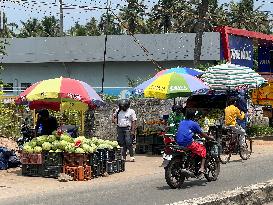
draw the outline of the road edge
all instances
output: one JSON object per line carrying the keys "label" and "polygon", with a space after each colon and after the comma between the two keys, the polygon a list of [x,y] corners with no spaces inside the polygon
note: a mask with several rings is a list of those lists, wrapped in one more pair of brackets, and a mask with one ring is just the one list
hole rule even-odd
{"label": "road edge", "polygon": [[171,203],[166,205],[230,205],[236,204],[245,205],[258,205],[267,203],[273,201],[273,180],[269,180],[269,181],[262,183],[254,184],[249,186],[243,187],[239,187],[231,191],[226,191],[215,194],[213,194],[203,197],[195,198],[178,202]]}

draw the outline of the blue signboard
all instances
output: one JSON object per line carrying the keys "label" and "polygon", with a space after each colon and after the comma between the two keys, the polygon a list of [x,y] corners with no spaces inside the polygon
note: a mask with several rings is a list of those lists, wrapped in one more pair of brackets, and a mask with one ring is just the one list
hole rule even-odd
{"label": "blue signboard", "polygon": [[[270,67],[270,55],[269,51],[272,50],[273,50],[273,46],[265,45],[267,44],[263,44],[259,46],[258,51],[258,58],[259,72],[271,72]],[[273,67],[272,70],[273,72]]]}
{"label": "blue signboard", "polygon": [[254,55],[253,48],[253,40],[250,38],[237,36],[233,35],[229,35],[229,44],[231,55],[231,63],[238,65],[245,66],[252,68],[253,66],[253,53]]}

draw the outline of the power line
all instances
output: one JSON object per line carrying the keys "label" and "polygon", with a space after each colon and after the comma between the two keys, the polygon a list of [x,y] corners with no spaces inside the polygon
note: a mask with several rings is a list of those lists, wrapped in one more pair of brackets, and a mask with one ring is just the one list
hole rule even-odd
{"label": "power line", "polygon": [[148,60],[149,60],[156,66],[159,71],[162,70],[162,66],[156,61],[152,58],[150,57],[151,55],[149,51],[144,47],[142,43],[140,43],[140,41],[135,37],[133,33],[131,33],[129,28],[124,24],[118,15],[116,15],[113,11],[112,13],[124,28],[128,31],[129,35],[133,37],[134,42],[143,50],[145,54],[148,58]]}

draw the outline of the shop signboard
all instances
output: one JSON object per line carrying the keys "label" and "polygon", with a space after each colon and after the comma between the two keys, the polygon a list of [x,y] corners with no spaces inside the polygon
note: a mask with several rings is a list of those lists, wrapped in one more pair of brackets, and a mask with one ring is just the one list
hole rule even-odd
{"label": "shop signboard", "polygon": [[273,46],[272,45],[270,46],[271,45],[261,44],[263,45],[259,45],[258,52],[258,58],[259,72],[271,72],[273,71],[273,67],[271,71],[270,68],[270,50],[273,50]]}
{"label": "shop signboard", "polygon": [[241,36],[229,35],[229,43],[231,58],[231,63],[238,65],[245,66],[252,68],[253,66],[253,42],[252,38],[242,37]]}

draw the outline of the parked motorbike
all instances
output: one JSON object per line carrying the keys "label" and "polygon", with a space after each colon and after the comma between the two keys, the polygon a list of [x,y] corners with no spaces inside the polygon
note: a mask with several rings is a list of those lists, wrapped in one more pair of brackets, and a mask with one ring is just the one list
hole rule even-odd
{"label": "parked motorbike", "polygon": [[24,143],[31,141],[35,136],[35,132],[34,130],[30,128],[28,121],[28,119],[25,119],[25,120],[21,127],[21,137],[18,138],[17,141],[16,141],[20,151],[21,150],[22,150]]}
{"label": "parked motorbike", "polygon": [[[179,146],[175,141],[174,136],[169,134],[165,134],[164,139],[165,146],[163,156],[164,161],[163,162],[163,166],[165,169],[165,178],[167,183],[172,189],[181,188],[185,180],[191,178],[198,178],[199,172],[201,165],[201,157],[194,154],[189,150],[184,147]],[[208,141],[198,138],[196,141],[204,144],[207,150],[207,153],[205,165],[205,172],[204,177],[209,181],[216,181],[220,172],[220,164],[219,155],[218,151],[219,151],[218,143],[215,141]]]}

